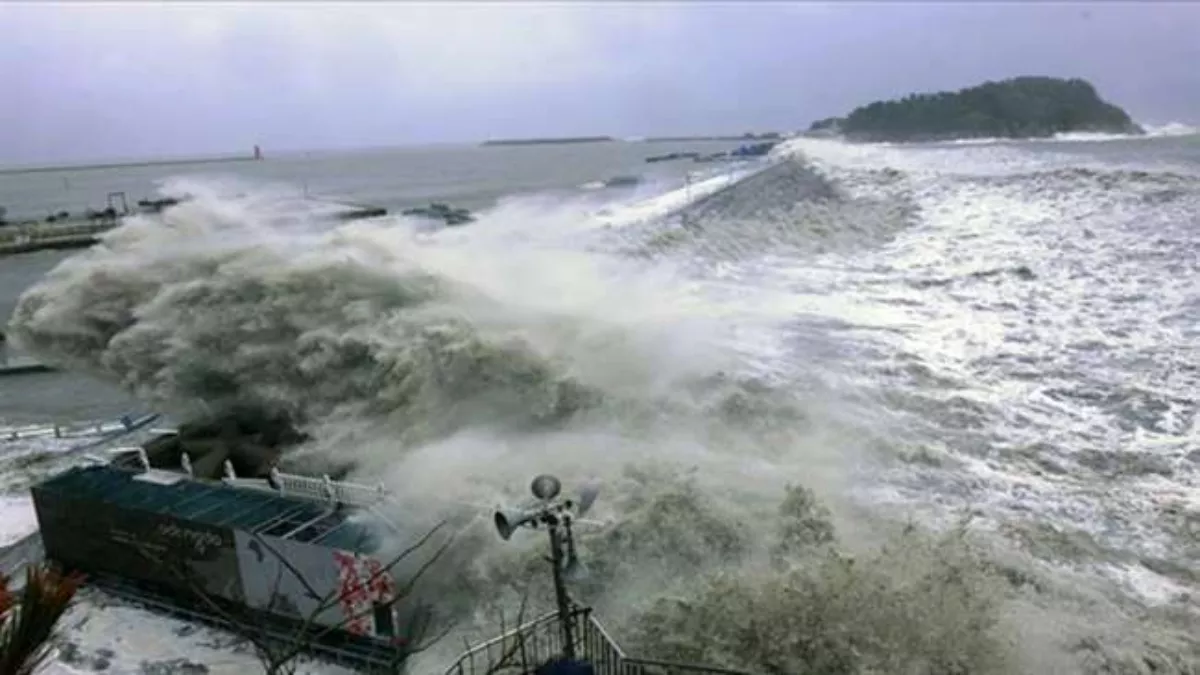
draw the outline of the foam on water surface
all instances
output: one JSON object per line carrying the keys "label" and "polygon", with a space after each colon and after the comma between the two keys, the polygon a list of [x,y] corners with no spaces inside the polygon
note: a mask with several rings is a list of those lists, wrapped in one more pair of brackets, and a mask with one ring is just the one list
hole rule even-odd
{"label": "foam on water surface", "polygon": [[[898,147],[803,139],[786,144],[775,161],[734,177],[717,176],[652,198],[618,202],[597,215],[594,202],[507,200],[466,228],[417,233],[398,220],[283,233],[255,215],[255,205],[200,201],[168,223],[135,222],[112,235],[110,247],[66,263],[21,300],[15,334],[45,355],[121,382],[148,399],[187,412],[191,406],[266,405],[292,412],[317,438],[297,455],[316,461],[338,459],[420,503],[422,496],[500,503],[518,498],[529,476],[548,469],[571,481],[591,474],[605,479],[601,532],[580,534],[583,549],[605,575],[606,586],[587,597],[633,643],[648,633],[637,617],[652,602],[695,592],[673,582],[723,572],[754,593],[777,580],[761,563],[781,528],[780,501],[788,484],[809,484],[835,511],[843,539],[871,541],[870,527],[911,516],[936,529],[949,529],[968,510],[982,531],[1044,588],[1056,577],[1064,589],[1041,597],[1067,613],[1066,592],[1094,593],[1108,604],[1077,614],[1080,625],[1150,640],[1170,629],[1128,618],[1156,605],[1196,617],[1194,525],[1199,522],[1195,391],[1199,390],[1194,213],[1200,211],[1200,185],[1186,167],[1084,158],[1066,141],[1047,151],[1016,143]],[[500,546],[484,531],[464,545],[461,599],[488,606],[537,559],[533,540]],[[163,237],[186,239],[182,253],[162,256]],[[960,626],[961,615],[930,619]],[[688,227],[663,223],[678,214]]]}

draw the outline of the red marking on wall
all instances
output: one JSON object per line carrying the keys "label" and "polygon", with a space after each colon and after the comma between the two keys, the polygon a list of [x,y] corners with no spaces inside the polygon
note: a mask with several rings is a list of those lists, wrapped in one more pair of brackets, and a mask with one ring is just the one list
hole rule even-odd
{"label": "red marking on wall", "polygon": [[345,620],[345,630],[352,633],[362,635],[373,633],[373,605],[377,602],[384,603],[392,600],[396,591],[395,581],[390,571],[384,569],[378,560],[368,557],[363,557],[335,550],[332,555],[338,570],[339,605]]}

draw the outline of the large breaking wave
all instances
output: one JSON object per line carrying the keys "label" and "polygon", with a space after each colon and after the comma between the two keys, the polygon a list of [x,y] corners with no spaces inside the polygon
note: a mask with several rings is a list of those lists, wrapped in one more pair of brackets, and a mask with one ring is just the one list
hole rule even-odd
{"label": "large breaking wave", "polygon": [[[939,168],[825,152],[823,173],[793,159],[680,203],[675,193],[643,219],[599,217],[580,204],[517,200],[499,206],[470,228],[425,232],[398,218],[330,227],[299,219],[280,220],[270,199],[221,197],[204,185],[171,186],[197,197],[161,215],[133,217],[95,248],[66,261],[23,295],[10,324],[10,335],[43,360],[107,377],[182,420],[249,411],[286,417],[312,436],[286,460],[386,484],[405,498],[401,522],[422,524],[444,512],[447,501],[489,504],[518,500],[533,474],[549,470],[571,482],[598,476],[607,488],[595,517],[608,523],[578,533],[592,577],[576,589],[634,650],[659,655],[786,673],[1137,672],[1194,672],[1197,644],[1180,637],[1178,616],[1139,623],[1123,600],[1104,592],[1080,591],[1028,554],[997,552],[992,528],[963,525],[938,532],[902,527],[855,496],[897,457],[907,466],[946,465],[937,452],[966,453],[986,440],[970,431],[996,422],[994,410],[966,394],[935,355],[897,353],[893,336],[909,335],[908,318],[889,314],[903,303],[897,278],[861,255],[919,244],[901,237],[912,230],[937,243],[930,202],[952,205],[961,194],[929,179]],[[523,594],[547,601],[539,537],[499,544],[481,520],[463,533],[446,571],[428,580],[429,591],[465,634],[493,627],[498,612],[513,612]],[[946,177],[979,198],[1016,182],[1045,187],[1057,174]],[[944,502],[960,486],[932,469],[919,474],[928,502]],[[418,668],[433,670],[457,645],[431,651]],[[1019,282],[1032,271],[999,269]]]}

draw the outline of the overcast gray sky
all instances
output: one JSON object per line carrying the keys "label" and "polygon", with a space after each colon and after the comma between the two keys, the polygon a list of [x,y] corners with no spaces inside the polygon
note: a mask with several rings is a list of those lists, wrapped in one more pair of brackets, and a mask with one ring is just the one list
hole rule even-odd
{"label": "overcast gray sky", "polygon": [[181,3],[0,2],[0,81],[5,89],[0,111],[0,164],[243,151],[256,142],[271,150],[394,145],[520,136],[613,134],[622,136],[803,128],[815,118],[844,113],[859,104],[912,91],[951,88],[1022,74],[1078,76],[1091,80],[1105,96],[1145,123],[1200,122],[1200,3],[930,3],[751,3],[490,2],[474,4],[266,2]]}

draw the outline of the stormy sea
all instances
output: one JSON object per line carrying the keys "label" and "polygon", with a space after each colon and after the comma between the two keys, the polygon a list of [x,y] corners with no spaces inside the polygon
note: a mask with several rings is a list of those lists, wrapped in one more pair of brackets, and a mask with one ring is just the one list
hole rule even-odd
{"label": "stormy sea", "polygon": [[[308,439],[286,451],[283,466],[385,487],[398,497],[390,518],[414,533],[464,504],[481,507],[457,526],[454,544],[421,593],[434,599],[447,636],[411,661],[412,673],[441,673],[467,642],[491,636],[524,605],[544,612],[553,606],[542,533],[497,538],[487,509],[523,500],[533,475],[552,472],[568,487],[598,480],[602,495],[575,534],[589,573],[571,587],[629,653],[777,674],[1200,673],[1200,134],[891,146],[796,138],[774,149],[769,157],[689,178],[661,177],[628,190],[592,189],[607,176],[571,177],[578,189],[490,186],[472,224],[438,228],[401,215],[335,225],[277,212],[280,184],[251,177],[177,177],[159,184],[161,194],[194,197],[159,214],[131,217],[93,248],[32,263],[2,260],[11,296],[11,346],[65,372],[1,381],[4,424],[32,424],[138,404],[179,421],[248,412],[289,419]],[[216,632],[162,619],[94,593],[67,616],[57,669],[128,672],[171,663],[212,672],[245,672],[253,656]],[[79,458],[61,456],[76,441],[40,438],[0,443],[5,531],[9,541],[34,527],[25,495],[30,482]]]}

